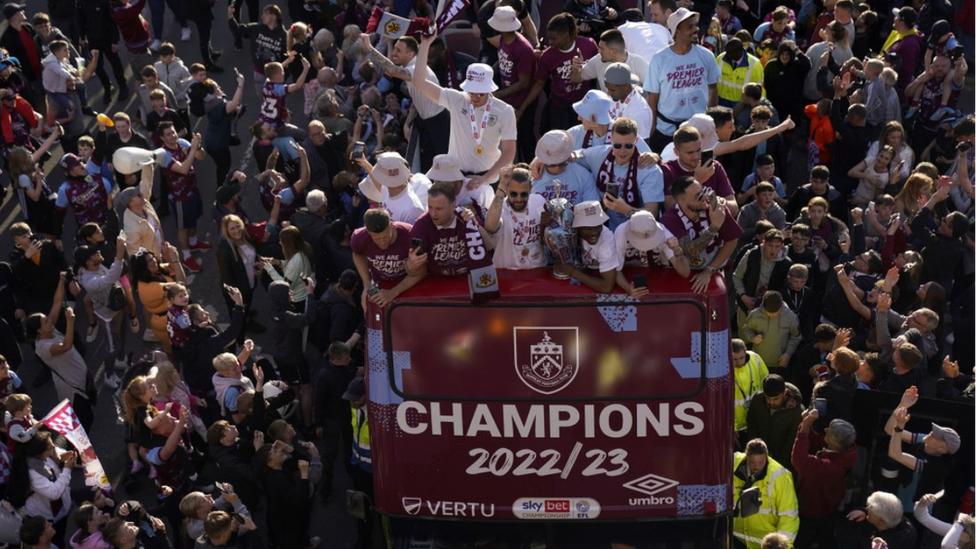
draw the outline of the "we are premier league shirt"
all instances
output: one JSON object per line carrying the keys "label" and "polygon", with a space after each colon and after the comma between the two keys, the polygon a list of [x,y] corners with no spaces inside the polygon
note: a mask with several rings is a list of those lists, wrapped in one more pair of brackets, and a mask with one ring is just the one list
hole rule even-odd
{"label": "we are premier league shirt", "polygon": [[[498,65],[501,82],[501,89],[508,88],[519,81],[519,75],[528,74],[531,79],[535,72],[536,65],[535,50],[525,37],[520,33],[515,33],[515,38],[511,44],[507,44],[504,39],[500,40],[498,51]],[[506,97],[505,101],[515,108],[520,107],[528,95],[531,86],[528,86],[520,92]]]}
{"label": "we are premier league shirt", "polygon": [[[701,270],[707,268],[719,250],[726,242],[738,240],[742,236],[743,231],[726,207],[726,216],[717,236],[713,237],[704,249],[695,254],[687,254],[692,269]],[[680,241],[686,236],[693,240],[702,234],[709,226],[709,221],[707,214],[696,219],[687,218],[676,203],[661,216],[661,222],[670,233]]]}
{"label": "we are premier league shirt", "polygon": [[594,176],[580,164],[569,163],[561,174],[553,175],[544,169],[540,178],[532,181],[532,193],[540,195],[548,202],[556,197],[556,188],[555,181],[557,180],[561,183],[560,197],[567,199],[570,204],[574,206],[582,201],[600,200],[600,195],[595,184]]}
{"label": "we are premier league shirt", "polygon": [[[430,274],[437,276],[454,276],[465,275],[473,268],[481,267],[484,259],[489,259],[479,236],[471,245],[474,250],[469,253],[469,244],[466,239],[469,232],[465,222],[456,215],[449,226],[439,228],[430,217],[428,213],[424,213],[416,222],[410,232],[410,239],[417,238],[423,242],[423,248],[427,256],[427,267]],[[481,257],[472,257],[471,253],[479,253]]]}
{"label": "we are premier league shirt", "polygon": [[382,288],[389,289],[406,277],[406,266],[411,246],[411,240],[410,233],[412,228],[410,224],[399,222],[392,222],[396,232],[396,240],[386,249],[380,249],[369,235],[365,227],[361,227],[354,232],[351,238],[350,245],[354,254],[360,255],[366,258],[370,278]]}
{"label": "we are premier league shirt", "polygon": [[571,81],[572,61],[578,55],[586,60],[598,54],[598,49],[593,40],[587,37],[578,37],[573,47],[568,51],[563,51],[549,46],[540,56],[535,80],[543,82],[550,79],[550,98],[555,97],[568,105],[581,100],[590,87],[588,82],[581,82],[575,83]]}
{"label": "we are premier league shirt", "polygon": [[719,76],[718,67],[713,54],[701,46],[693,45],[690,51],[683,55],[676,54],[671,48],[665,48],[656,53],[651,60],[646,81],[644,83],[644,90],[651,93],[659,94],[657,109],[658,115],[656,129],[666,135],[672,135],[677,128],[674,124],[664,120],[662,116],[679,123],[689,119],[695,114],[704,113],[708,105],[709,91],[708,86],[716,84]]}

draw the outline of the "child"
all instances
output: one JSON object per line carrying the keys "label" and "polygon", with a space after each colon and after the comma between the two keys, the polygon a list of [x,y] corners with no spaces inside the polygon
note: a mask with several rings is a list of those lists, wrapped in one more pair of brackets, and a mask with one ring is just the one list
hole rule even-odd
{"label": "child", "polygon": [[25,443],[32,439],[42,423],[37,421],[32,415],[32,400],[30,396],[22,393],[18,393],[9,396],[3,401],[6,409],[4,416],[4,425],[7,432],[8,442],[8,450],[14,455],[16,443]]}
{"label": "child", "polygon": [[174,110],[168,107],[166,95],[164,91],[160,89],[154,89],[149,95],[152,108],[147,117],[147,123],[146,128],[150,133],[152,141],[156,147],[161,147],[162,143],[161,136],[157,134],[157,130],[161,122],[167,121],[172,123],[180,138],[184,138],[187,134],[188,130],[181,116]]}
{"label": "child", "polygon": [[851,202],[859,206],[866,206],[884,192],[890,181],[897,180],[897,175],[901,168],[901,163],[892,162],[896,152],[891,146],[885,145],[878,153],[874,162],[869,164],[867,160],[863,160],[857,165],[849,170],[848,175],[859,180],[855,195],[851,198]]}
{"label": "child", "polygon": [[[304,93],[304,105],[303,112],[309,117],[314,108],[315,100],[320,90],[321,85],[317,78],[318,68],[324,66],[321,55],[318,50],[314,47],[312,34],[309,27],[304,23],[295,21],[289,29],[286,45],[288,52],[309,60],[309,68],[305,79],[306,83],[303,89]],[[292,63],[288,68],[288,72],[293,81],[297,84],[302,77],[303,68]]]}
{"label": "child", "polygon": [[238,424],[245,419],[245,415],[239,411],[237,405],[239,396],[245,392],[254,390],[253,382],[242,374],[242,363],[237,356],[226,352],[219,355],[213,359],[213,365],[216,372],[212,378],[217,400],[221,408],[221,415],[233,423]]}
{"label": "child", "polygon": [[140,71],[140,75],[142,83],[138,86],[139,108],[139,112],[143,125],[148,127],[148,119],[149,113],[153,111],[150,95],[154,90],[162,90],[166,96],[168,105],[176,105],[176,99],[172,90],[165,84],[160,81],[159,76],[155,68],[151,65],[147,65]]}
{"label": "child", "polygon": [[175,47],[172,43],[164,42],[159,49],[159,60],[153,65],[162,83],[171,89],[176,99],[176,103],[168,106],[176,111],[183,122],[183,127],[189,127],[190,123],[188,112],[188,88],[195,80],[181,59],[177,57]]}
{"label": "child", "polygon": [[835,139],[835,133],[829,116],[831,105],[831,99],[824,98],[815,104],[809,104],[804,109],[804,113],[811,121],[808,143],[808,160],[810,169],[817,165],[830,165],[832,157],[832,152],[829,146]]}
{"label": "child", "polygon": [[205,106],[209,88],[206,83],[207,79],[207,71],[206,66],[200,63],[193,63],[189,70],[191,80],[188,85],[187,92],[188,104],[190,112],[193,116],[200,117],[206,116]]}
{"label": "child", "polygon": [[769,21],[760,24],[755,31],[753,38],[755,42],[760,43],[767,39],[772,39],[774,47],[784,40],[788,40],[795,41],[795,35],[791,18],[791,10],[783,6],[778,6],[773,12]]}
{"label": "child", "polygon": [[285,69],[294,59],[294,53],[283,63],[271,62],[264,65],[264,72],[267,78],[262,88],[262,101],[259,114],[259,120],[267,123],[275,129],[278,136],[273,141],[275,147],[285,155],[288,160],[293,160],[298,156],[289,142],[303,137],[304,133],[296,127],[287,124],[287,118],[286,95],[300,90],[304,86],[310,66],[309,61],[302,56],[301,61],[303,69],[298,79],[290,85],[284,85]]}
{"label": "child", "polygon": [[167,332],[174,352],[181,350],[188,340],[191,323],[187,308],[189,304],[189,290],[182,284],[176,283],[166,285],[166,298],[171,301],[171,305],[167,312]]}
{"label": "child", "polygon": [[775,175],[775,162],[772,156],[768,154],[761,154],[756,157],[756,170],[745,178],[742,185],[742,192],[736,197],[740,204],[744,204],[754,197],[758,183],[763,182],[767,182],[771,184],[775,187],[776,192],[774,196],[774,201],[781,206],[785,206],[787,202],[786,197],[786,192],[781,179]]}
{"label": "child", "polygon": [[813,279],[819,271],[817,256],[816,252],[809,246],[812,238],[812,230],[808,225],[801,223],[796,223],[791,226],[789,239],[790,243],[787,253],[788,257],[794,265],[800,264],[806,266],[810,275],[808,279],[807,285],[812,288]]}
{"label": "child", "polygon": [[77,93],[85,114],[95,115],[87,105],[87,89],[77,68],[72,65],[70,58],[70,49],[66,41],[57,40],[50,43],[50,53],[42,60],[43,70],[42,76],[44,89],[52,105],[51,112],[48,116],[49,120],[49,125],[53,125],[54,118],[60,113],[66,113],[72,108],[71,91]]}
{"label": "child", "polygon": [[[892,222],[892,215],[894,212],[895,200],[893,196],[889,194],[882,194],[875,198],[873,207],[869,202],[864,214],[865,224],[865,241],[867,249],[881,250],[888,236],[888,231]],[[900,231],[896,235],[901,239],[905,238],[904,233]]]}
{"label": "child", "polygon": [[948,22],[944,20],[939,20],[933,26],[927,36],[928,40],[928,47],[925,53],[924,60],[924,69],[927,70],[936,56],[943,56],[952,59],[954,54],[955,49],[959,46],[958,42],[951,31]]}
{"label": "child", "polygon": [[[21,379],[14,371],[10,369],[10,365],[4,356],[0,354],[0,414],[5,412],[4,402],[7,397],[13,394],[22,387],[23,383]],[[0,431],[4,431],[6,428],[0,428]]]}
{"label": "child", "polygon": [[70,539],[70,546],[74,549],[111,549],[112,546],[103,539],[101,528],[110,520],[110,515],[98,508],[92,502],[84,502],[75,510],[73,521],[78,529]]}
{"label": "child", "polygon": [[743,28],[740,20],[734,14],[735,7],[733,0],[719,0],[716,7],[715,14],[715,18],[719,21],[723,33],[729,36],[734,35]]}
{"label": "child", "polygon": [[[115,246],[113,242],[108,242],[102,229],[98,224],[90,222],[84,224],[78,231],[76,239],[78,243],[96,247],[102,251],[105,266],[109,268],[115,260]],[[119,283],[122,287],[126,298],[126,310],[129,316],[130,330],[134,333],[138,333],[140,324],[136,316],[136,308],[129,279],[126,273],[119,278]],[[90,297],[86,294],[83,301],[89,319],[96,319]],[[98,323],[89,326],[86,342],[92,343],[97,336],[98,330]],[[123,274],[127,269],[127,265],[123,265]]]}

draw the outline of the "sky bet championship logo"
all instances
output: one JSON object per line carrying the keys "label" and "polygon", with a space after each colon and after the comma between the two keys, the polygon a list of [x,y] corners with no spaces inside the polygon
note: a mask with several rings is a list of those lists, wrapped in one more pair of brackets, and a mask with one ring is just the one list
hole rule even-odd
{"label": "sky bet championship logo", "polygon": [[573,520],[586,519],[594,519],[598,517],[601,509],[599,503],[591,498],[520,498],[513,503],[512,510],[513,514],[520,519],[537,520],[569,519]]}

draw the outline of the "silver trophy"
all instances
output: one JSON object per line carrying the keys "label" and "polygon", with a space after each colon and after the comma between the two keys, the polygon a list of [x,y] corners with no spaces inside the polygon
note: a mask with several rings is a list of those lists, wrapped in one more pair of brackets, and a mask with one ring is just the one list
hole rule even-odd
{"label": "silver trophy", "polygon": [[[560,180],[554,180],[555,197],[547,202],[547,210],[551,215],[551,221],[544,229],[544,238],[550,259],[559,258],[561,263],[571,265],[578,265],[578,238],[573,226],[573,208],[567,199],[561,197],[562,186]],[[571,277],[554,269],[553,276],[561,280],[566,280]]]}

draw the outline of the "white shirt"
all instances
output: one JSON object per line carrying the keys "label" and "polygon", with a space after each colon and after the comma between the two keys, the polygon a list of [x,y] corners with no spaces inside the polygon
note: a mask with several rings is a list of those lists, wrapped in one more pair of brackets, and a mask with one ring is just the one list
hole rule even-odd
{"label": "white shirt", "polygon": [[507,198],[502,207],[500,228],[494,236],[495,250],[493,261],[496,268],[513,269],[529,269],[547,266],[547,260],[544,251],[540,218],[545,206],[545,198],[536,194],[530,194],[524,211],[518,212],[512,211]]}
{"label": "white shirt", "polygon": [[426,212],[426,209],[409,184],[396,196],[391,196],[390,192],[390,188],[382,185],[380,189],[382,197],[381,205],[389,212],[391,220],[398,221],[411,224],[415,223],[419,216]]}
{"label": "white shirt", "polygon": [[417,197],[421,202],[425,211],[426,211],[427,207],[428,191],[432,185],[432,183],[423,173],[415,173],[417,174],[412,174],[408,182],[411,188]]}
{"label": "white shirt", "polygon": [[672,42],[669,30],[661,25],[649,22],[628,22],[618,28],[624,37],[627,50],[641,56],[649,64],[656,53],[662,49],[668,47]]}
{"label": "white shirt", "polygon": [[[607,92],[604,78],[604,74],[606,69],[611,63],[602,60],[602,56],[598,54],[586,61],[582,68],[581,74],[582,80],[589,80],[596,79],[601,91]],[[629,66],[632,73],[638,76],[641,83],[646,79],[648,67],[648,61],[639,55],[627,52],[627,58],[622,62]]]}
{"label": "white shirt", "polygon": [[467,187],[468,178],[465,178],[462,184],[461,189],[456,195],[457,204],[462,206],[469,205],[473,200],[487,212],[494,197],[494,192],[490,185],[482,185],[470,191]]}
{"label": "white shirt", "polygon": [[[467,94],[451,89],[442,89],[438,103],[450,109],[451,115],[451,133],[449,145],[449,153],[459,159],[462,171],[469,173],[480,173],[488,171],[501,156],[500,145],[503,140],[515,141],[517,137],[515,110],[502,100],[491,98],[492,106],[486,128],[480,144],[484,151],[480,156],[475,152],[478,145],[473,136],[469,111],[471,104]],[[475,121],[479,129],[483,118],[484,107],[475,108]]]}
{"label": "white shirt", "polygon": [[[445,108],[432,100],[423,93],[421,93],[411,81],[406,82],[408,92],[413,102],[417,109],[418,115],[423,119],[428,119],[441,113]],[[431,82],[439,84],[438,78],[432,69],[428,66],[426,69],[426,79]],[[405,68],[413,74],[416,72],[416,57]]]}
{"label": "white shirt", "polygon": [[602,226],[602,230],[598,242],[594,245],[589,244],[586,240],[580,239],[582,246],[582,259],[583,268],[595,271],[602,273],[606,272],[619,270],[621,267],[621,262],[617,252],[613,233],[606,226]]}
{"label": "white shirt", "polygon": [[55,329],[52,338],[44,339],[37,339],[35,345],[35,353],[46,365],[57,373],[53,376],[54,383],[59,399],[66,399],[73,400],[75,394],[85,395],[87,365],[75,346],[65,352],[55,356],[51,351],[52,347],[64,342],[64,335]]}
{"label": "white shirt", "polygon": [[[629,118],[635,121],[637,125],[639,137],[644,140],[649,138],[653,119],[653,114],[643,94],[639,88],[635,87],[630,96],[623,101],[615,101],[611,107],[611,117],[613,117],[613,113],[619,113],[615,119],[624,118]],[[613,132],[608,132],[608,136]]]}
{"label": "white shirt", "polygon": [[628,220],[617,227],[614,233],[615,243],[619,259],[621,264],[618,270],[622,270],[624,266],[652,267],[652,261],[660,266],[670,266],[670,259],[675,256],[673,252],[664,242],[673,236],[662,224],[658,223],[658,230],[663,231],[664,237],[660,246],[647,252],[643,252],[635,248],[629,241],[627,236]]}

